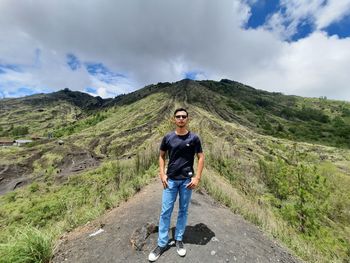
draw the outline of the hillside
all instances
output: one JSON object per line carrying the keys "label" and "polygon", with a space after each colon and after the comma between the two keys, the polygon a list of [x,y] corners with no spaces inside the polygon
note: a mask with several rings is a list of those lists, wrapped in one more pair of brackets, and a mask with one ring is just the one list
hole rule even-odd
{"label": "hillside", "polygon": [[[47,137],[47,133],[51,132],[55,129],[74,122],[87,116],[88,111],[100,108],[104,103],[109,102],[99,97],[94,97],[84,93],[71,91],[68,89],[67,89],[49,94],[38,94],[26,97],[13,99],[4,99],[0,100],[0,137],[17,137],[23,135],[30,134],[36,136],[43,136]],[[20,128],[27,127],[27,132],[21,132]]]}
{"label": "hillside", "polygon": [[[170,119],[175,108],[183,106],[189,109],[191,121],[190,129],[200,135],[204,143],[207,172],[201,184],[202,189],[227,206],[281,241],[307,262],[346,262],[350,254],[350,198],[347,194],[350,189],[350,153],[349,149],[350,104],[345,102],[297,97],[258,90],[233,81],[223,80],[219,82],[182,80],[174,83],[159,83],[113,99],[105,100],[66,90],[46,95],[36,95],[24,98],[0,101],[2,111],[0,116],[1,132],[8,138],[16,138],[11,133],[11,124],[29,127],[29,134],[44,135],[50,131],[54,138],[36,141],[26,146],[0,148],[0,191],[7,194],[0,198],[0,228],[4,230],[0,236],[0,242],[13,242],[11,237],[16,229],[24,224],[40,227],[43,231],[50,231],[55,239],[64,232],[97,217],[131,196],[157,175],[157,151],[160,139],[168,131],[173,129]],[[18,112],[20,108],[27,111]]]}
{"label": "hillside", "polygon": [[49,94],[39,94],[17,99],[6,99],[0,100],[1,113],[0,118],[0,137],[13,136],[12,130],[18,126],[27,126],[31,135],[35,134],[43,136],[50,132],[54,132],[64,126],[70,125],[74,128],[77,122],[97,112],[104,112],[116,107],[129,105],[153,94],[163,93],[180,101],[185,101],[190,105],[194,105],[204,109],[229,122],[235,122],[252,129],[256,132],[281,138],[349,148],[350,134],[350,103],[343,101],[335,101],[324,98],[306,98],[295,96],[287,96],[280,93],[272,93],[255,89],[240,83],[228,80],[214,81],[192,81],[187,79],[174,83],[159,83],[155,85],[150,85],[132,93],[118,96],[113,99],[104,99],[79,92],[74,92],[67,89]]}

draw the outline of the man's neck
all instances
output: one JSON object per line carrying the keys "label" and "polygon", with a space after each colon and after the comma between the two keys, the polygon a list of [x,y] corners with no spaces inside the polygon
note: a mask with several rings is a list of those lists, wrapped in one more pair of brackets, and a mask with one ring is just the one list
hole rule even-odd
{"label": "man's neck", "polygon": [[188,132],[187,128],[185,127],[176,127],[175,133],[178,135],[186,135]]}

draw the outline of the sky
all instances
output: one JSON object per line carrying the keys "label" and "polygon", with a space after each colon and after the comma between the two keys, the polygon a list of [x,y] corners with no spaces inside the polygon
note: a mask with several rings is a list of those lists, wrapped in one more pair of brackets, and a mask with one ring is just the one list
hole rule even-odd
{"label": "sky", "polygon": [[333,99],[350,101],[350,0],[179,0],[49,0],[0,0],[0,98],[19,97],[42,92],[46,93],[68,88],[107,98],[134,91],[147,85],[162,82],[174,82],[186,78],[197,80],[210,80],[231,79],[259,89],[309,97],[325,97]]}

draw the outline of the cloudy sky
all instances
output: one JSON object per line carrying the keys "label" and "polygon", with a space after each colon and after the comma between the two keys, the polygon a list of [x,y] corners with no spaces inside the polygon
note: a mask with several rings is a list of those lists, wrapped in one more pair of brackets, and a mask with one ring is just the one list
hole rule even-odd
{"label": "cloudy sky", "polygon": [[22,96],[42,92],[50,92],[65,88],[82,91],[106,98],[133,91],[146,85],[161,82],[172,82],[187,78],[199,80],[206,79],[219,80],[226,77],[260,89],[311,97],[325,96],[331,99],[350,100],[350,0],[175,0],[34,0],[0,0],[0,98]]}

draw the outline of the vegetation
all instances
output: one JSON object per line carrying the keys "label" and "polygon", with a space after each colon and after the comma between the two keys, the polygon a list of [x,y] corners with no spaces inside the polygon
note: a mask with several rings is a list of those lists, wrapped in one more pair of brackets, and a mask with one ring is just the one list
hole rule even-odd
{"label": "vegetation", "polygon": [[0,263],[7,263],[9,262],[14,263],[21,263],[25,262],[32,263],[42,263],[49,262],[52,256],[54,244],[53,239],[51,235],[37,229],[33,227],[27,226],[28,227],[17,228],[7,244],[0,244]]}
{"label": "vegetation", "polygon": [[[190,113],[190,129],[203,137],[206,159],[206,169],[201,185],[215,198],[280,240],[304,260],[310,262],[348,262],[350,255],[349,225],[350,219],[350,103],[324,98],[305,98],[261,91],[230,80],[212,81],[196,81],[185,80],[175,83],[159,83],[125,95],[106,100],[67,90],[51,94],[42,94],[11,100],[0,101],[0,136],[11,137],[26,134],[47,136],[48,132],[62,139],[63,145],[57,144],[55,140],[45,139],[20,148],[0,148],[0,172],[12,171],[16,167],[16,173],[22,176],[30,174],[34,182],[0,197],[0,262],[48,262],[56,239],[62,234],[97,217],[120,202],[126,200],[156,175],[157,145],[161,136],[173,128],[169,118],[176,107],[186,106]],[[100,160],[101,165],[79,173],[59,175],[60,170],[72,162],[71,157],[77,160],[84,155]]]}
{"label": "vegetation", "polygon": [[294,163],[290,165],[280,158],[272,162],[259,161],[263,179],[274,199],[271,201],[274,206],[278,208],[286,221],[304,234],[312,235],[317,234],[319,229],[322,224],[321,220],[329,213],[329,202],[330,188],[327,182],[327,178],[321,175],[316,166],[303,163],[300,160],[301,157],[305,158],[305,154],[296,153],[298,156]]}
{"label": "vegetation", "polygon": [[11,129],[11,134],[15,137],[28,134],[29,132],[29,130],[27,126],[18,126]]}
{"label": "vegetation", "polygon": [[[350,223],[350,198],[341,194],[350,191],[350,180],[341,173],[335,166],[328,163],[317,163],[314,156],[306,152],[297,150],[297,144],[292,145],[286,156],[280,155],[271,158],[271,154],[261,157],[258,166],[253,162],[244,161],[244,158],[240,157],[222,141],[216,141],[216,145],[210,148],[207,160],[210,166],[215,170],[210,172],[215,179],[215,173],[223,177],[235,190],[226,190],[227,186],[214,186],[219,184],[214,178],[205,179],[203,187],[209,191],[213,196],[237,212],[243,215],[249,220],[261,226],[274,236],[279,238],[297,252],[301,257],[309,262],[342,262],[349,259],[350,244],[346,221]],[[341,179],[343,183],[340,189],[336,190]]]}
{"label": "vegetation", "polygon": [[[350,247],[345,233],[337,227],[333,229],[329,226],[341,223],[336,218],[345,213],[347,208],[336,211],[332,210],[332,214],[330,213],[332,205],[340,206],[330,201],[331,191],[335,186],[330,184],[336,183],[328,180],[315,165],[305,163],[299,160],[295,163],[291,165],[280,159],[272,163],[261,161],[260,164],[264,180],[272,196],[269,196],[271,205],[275,208],[275,212],[278,214],[304,238],[315,245],[320,250],[331,256],[335,250],[337,255],[343,255],[338,259],[346,258]],[[343,200],[340,202],[348,208],[350,205],[349,200]],[[349,215],[347,220],[350,220]]]}
{"label": "vegetation", "polygon": [[[120,161],[110,161],[105,163],[99,168],[73,177],[69,177],[67,181],[60,185],[48,183],[34,183],[26,187],[0,197],[0,262],[48,262],[52,254],[52,244],[59,235],[101,215],[105,210],[114,207],[119,203],[126,200],[145,185],[156,173],[156,157],[154,148],[150,147],[147,150],[140,152],[136,160]],[[27,225],[28,229],[22,230],[22,225]],[[20,249],[22,253],[17,253]]]}
{"label": "vegetation", "polygon": [[219,82],[209,81],[202,81],[199,83],[215,93],[218,98],[216,109],[227,121],[236,121],[240,119],[241,123],[252,128],[257,132],[277,137],[300,141],[311,142],[339,147],[350,148],[350,103],[338,101],[332,101],[325,98],[314,99],[312,98],[303,98],[295,96],[286,96],[280,93],[270,93],[265,91],[257,90],[239,83],[227,80],[223,80]]}
{"label": "vegetation", "polygon": [[104,120],[108,117],[107,114],[99,112],[89,117],[77,122],[68,125],[55,130],[53,134],[54,138],[59,138],[63,136],[67,136],[81,131],[92,126],[94,126],[98,123]]}

